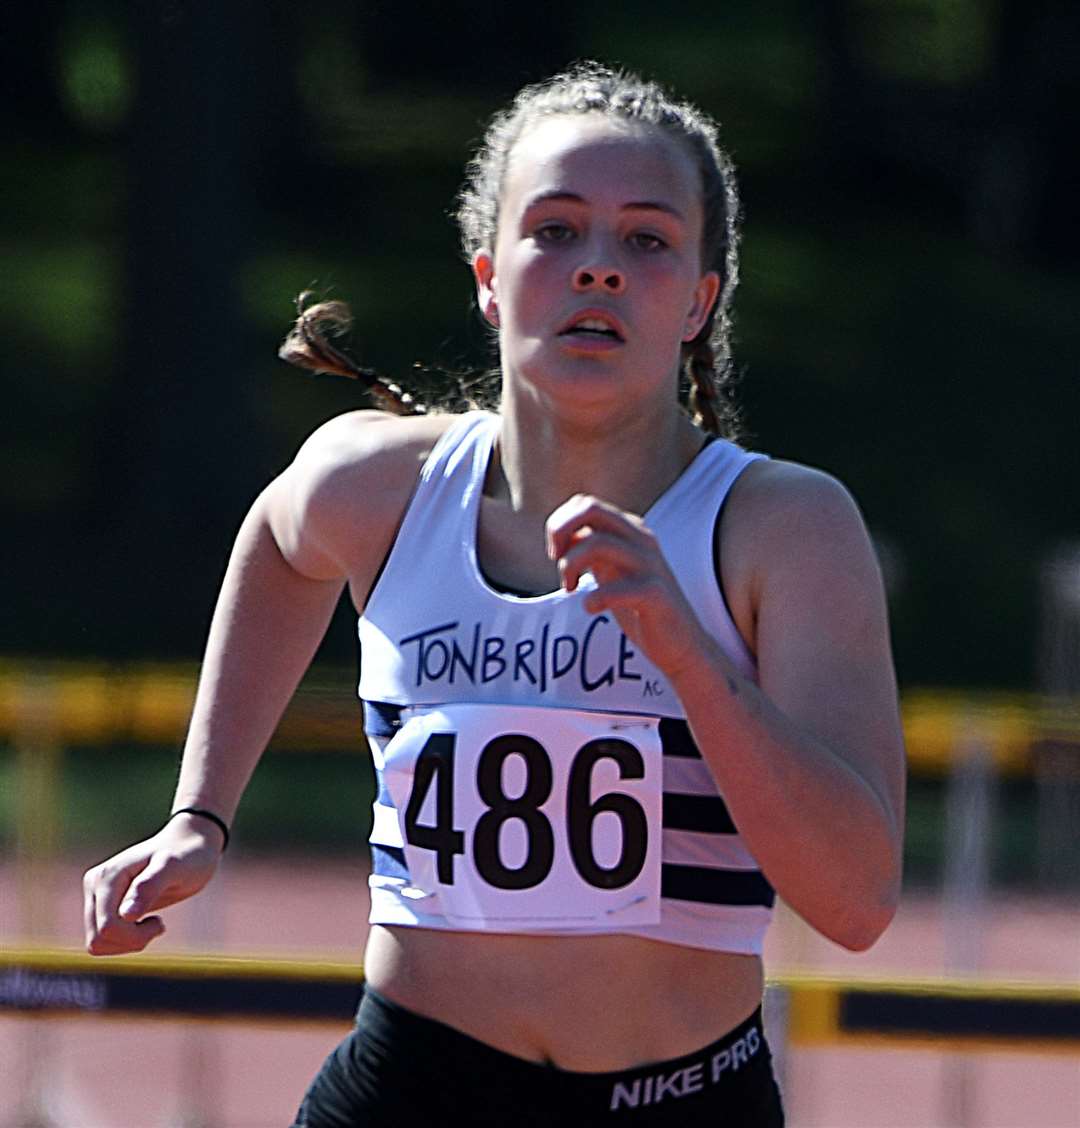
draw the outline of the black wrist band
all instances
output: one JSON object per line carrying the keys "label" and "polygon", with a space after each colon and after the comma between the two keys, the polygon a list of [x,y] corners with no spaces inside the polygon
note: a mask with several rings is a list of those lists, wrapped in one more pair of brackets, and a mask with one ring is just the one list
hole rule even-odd
{"label": "black wrist band", "polygon": [[201,816],[215,823],[221,831],[224,839],[222,849],[222,854],[227,849],[230,837],[229,829],[224,820],[214,813],[206,809],[194,807],[185,807],[172,812],[168,818],[167,822],[182,814],[191,814]]}

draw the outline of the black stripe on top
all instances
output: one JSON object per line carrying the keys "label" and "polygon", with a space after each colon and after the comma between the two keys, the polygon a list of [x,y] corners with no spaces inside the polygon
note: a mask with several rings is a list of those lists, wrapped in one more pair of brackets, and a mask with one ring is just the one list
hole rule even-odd
{"label": "black stripe on top", "polygon": [[658,728],[659,734],[664,755],[683,758],[701,759],[701,753],[697,746],[687,722],[683,719],[665,718],[660,718]]}
{"label": "black stripe on top", "polygon": [[392,738],[401,726],[401,714],[404,710],[404,706],[392,703],[362,700],[365,733],[370,736]]}
{"label": "black stripe on top", "polygon": [[391,877],[409,881],[410,877],[403,847],[393,847],[375,843],[370,843],[372,858],[372,867],[375,874],[386,877]]}
{"label": "black stripe on top", "polygon": [[663,863],[661,869],[661,897],[709,904],[747,906],[758,905],[772,908],[775,898],[773,887],[759,870],[733,870]]}
{"label": "black stripe on top", "polygon": [[719,796],[696,795],[664,792],[662,796],[662,825],[664,829],[719,834],[734,834],[739,833],[724,800]]}

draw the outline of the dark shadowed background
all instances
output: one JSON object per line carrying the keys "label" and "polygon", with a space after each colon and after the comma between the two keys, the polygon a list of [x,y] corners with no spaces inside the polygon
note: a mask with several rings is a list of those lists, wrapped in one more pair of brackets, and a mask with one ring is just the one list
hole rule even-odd
{"label": "dark shadowed background", "polygon": [[[296,292],[312,283],[356,308],[355,354],[409,385],[414,365],[482,368],[491,362],[449,215],[465,159],[487,116],[519,87],[583,56],[621,63],[662,79],[715,114],[741,171],[746,217],[737,349],[752,445],[836,472],[854,491],[890,566],[895,647],[903,683],[1030,688],[1037,668],[1040,561],[1080,529],[1080,413],[1076,188],[1080,10],[1074,4],[1017,0],[853,0],[724,4],[434,3],[72,0],[10,9],[0,47],[9,93],[0,106],[7,144],[0,187],[3,411],[3,648],[10,656],[193,657],[199,653],[231,538],[249,502],[318,422],[364,401],[352,385],[302,377],[274,358]],[[353,662],[355,637],[344,612],[324,647],[328,658]]]}

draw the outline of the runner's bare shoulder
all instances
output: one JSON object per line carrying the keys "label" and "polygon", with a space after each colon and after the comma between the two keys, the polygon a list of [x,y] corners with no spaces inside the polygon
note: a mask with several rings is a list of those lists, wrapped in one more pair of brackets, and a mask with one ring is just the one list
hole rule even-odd
{"label": "runner's bare shoulder", "polygon": [[269,526],[283,556],[296,570],[313,579],[350,579],[356,585],[383,560],[414,489],[422,466],[437,441],[453,420],[453,415],[398,417],[378,411],[357,411],[338,416],[319,427],[303,444],[291,465],[268,487],[263,496]]}

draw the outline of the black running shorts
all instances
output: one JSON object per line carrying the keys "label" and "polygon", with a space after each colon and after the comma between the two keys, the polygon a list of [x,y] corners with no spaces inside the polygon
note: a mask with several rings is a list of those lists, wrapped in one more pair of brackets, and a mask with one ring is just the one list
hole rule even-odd
{"label": "black running shorts", "polygon": [[366,988],[354,1030],[327,1059],[304,1098],[292,1128],[364,1128],[419,1125],[429,1128],[586,1128],[596,1125],[749,1128],[782,1128],[784,1118],[759,1011],[715,1043],[677,1059],[611,1073],[577,1073],[509,1055],[441,1023],[413,1013]]}

